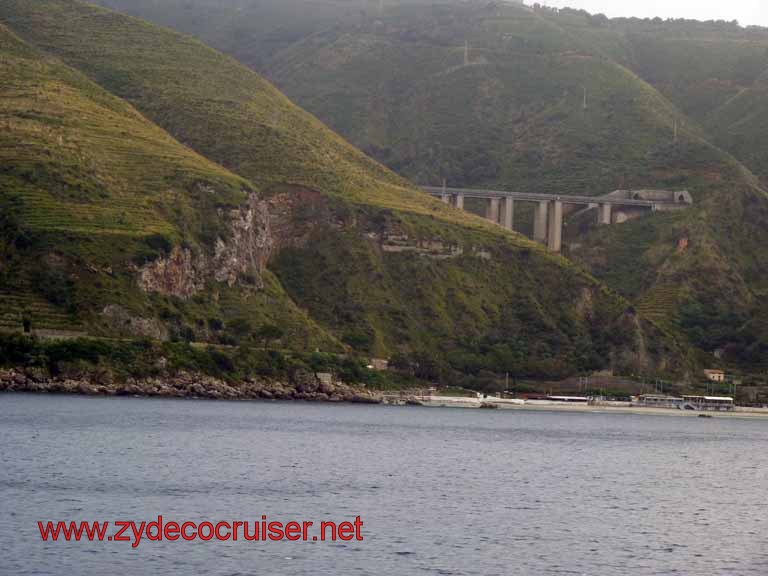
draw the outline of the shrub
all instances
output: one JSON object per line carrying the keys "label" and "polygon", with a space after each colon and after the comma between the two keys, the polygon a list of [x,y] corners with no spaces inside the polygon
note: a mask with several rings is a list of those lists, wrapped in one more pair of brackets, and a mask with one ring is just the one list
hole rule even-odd
{"label": "shrub", "polygon": [[265,349],[269,347],[269,344],[273,341],[281,339],[284,335],[284,330],[277,326],[270,324],[264,324],[254,333],[255,337],[263,342],[263,346]]}

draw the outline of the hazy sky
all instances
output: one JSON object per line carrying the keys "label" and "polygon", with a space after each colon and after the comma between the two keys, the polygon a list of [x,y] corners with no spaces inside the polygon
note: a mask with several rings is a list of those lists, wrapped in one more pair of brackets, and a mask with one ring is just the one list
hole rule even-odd
{"label": "hazy sky", "polygon": [[[740,24],[768,26],[768,0],[537,0],[544,5],[560,7],[582,8],[592,13],[603,13],[612,17],[616,16],[659,17],[687,18],[701,20],[738,20]],[[535,0],[528,0],[526,4],[533,4]]]}

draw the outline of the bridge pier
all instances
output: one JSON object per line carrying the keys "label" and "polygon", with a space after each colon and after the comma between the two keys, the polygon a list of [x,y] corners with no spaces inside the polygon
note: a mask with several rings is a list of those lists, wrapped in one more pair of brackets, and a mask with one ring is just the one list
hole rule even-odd
{"label": "bridge pier", "polygon": [[598,224],[603,225],[610,225],[612,221],[612,205],[610,204],[604,203],[599,205],[598,212]]}
{"label": "bridge pier", "polygon": [[500,199],[496,197],[491,197],[488,206],[486,214],[486,218],[497,224],[499,223],[499,215]]}
{"label": "bridge pier", "polygon": [[688,192],[684,191],[673,192],[661,190],[616,191],[600,197],[576,195],[558,195],[488,190],[477,190],[465,188],[448,188],[444,181],[442,187],[426,187],[425,191],[449,204],[453,204],[460,210],[465,210],[465,197],[473,198],[488,202],[484,217],[509,230],[514,230],[514,202],[519,201],[535,203],[533,230],[533,240],[543,244],[553,251],[558,252],[562,250],[563,224],[565,214],[579,214],[586,209],[595,209],[597,213],[597,224],[602,225],[618,224],[629,218],[635,217],[645,211],[677,210],[693,204],[693,200]]}
{"label": "bridge pier", "polygon": [[512,197],[507,197],[504,201],[504,210],[502,224],[506,229],[510,230],[514,230],[514,201]]}
{"label": "bridge pier", "polygon": [[563,204],[561,200],[556,200],[551,203],[551,209],[549,212],[549,220],[547,245],[549,250],[555,252],[561,252],[562,246],[563,211]]}
{"label": "bridge pier", "polygon": [[547,226],[549,201],[539,201],[536,206],[534,216],[534,221],[533,240],[545,244],[547,243]]}

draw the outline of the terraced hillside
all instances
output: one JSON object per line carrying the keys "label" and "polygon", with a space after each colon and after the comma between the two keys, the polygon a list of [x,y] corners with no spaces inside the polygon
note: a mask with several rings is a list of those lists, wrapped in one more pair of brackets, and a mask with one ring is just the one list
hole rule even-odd
{"label": "terraced hillside", "polygon": [[762,182],[768,182],[768,142],[765,137],[768,132],[768,67],[751,86],[742,89],[735,95],[710,113],[705,121],[707,129],[715,136],[715,141],[741,159],[760,177]]}
{"label": "terraced hillside", "polygon": [[335,339],[318,328],[294,306],[278,283],[267,302],[258,307],[248,306],[248,290],[236,290],[233,306],[226,310],[209,300],[196,306],[142,291],[135,279],[142,264],[166,256],[171,246],[182,244],[194,250],[205,252],[204,239],[215,228],[225,229],[223,220],[204,211],[238,207],[253,190],[253,185],[186,148],[131,107],[56,60],[43,57],[0,24],[0,126],[0,205],[3,218],[0,270],[0,322],[5,330],[57,331],[130,336],[160,336],[193,331],[203,340],[203,328],[211,321],[223,325],[246,314],[254,324],[277,320],[299,327],[288,337],[332,345]]}
{"label": "terraced hillside", "polygon": [[[675,120],[680,124],[683,140],[694,141],[701,131],[685,124],[683,115],[648,84],[644,83],[619,60],[606,57],[599,43],[571,32],[556,18],[511,4],[449,2],[438,5],[414,1],[388,2],[381,16],[371,2],[365,18],[343,18],[349,2],[319,2],[319,16],[306,0],[289,0],[282,4],[296,12],[295,24],[285,27],[286,41],[312,25],[313,29],[274,54],[261,68],[288,95],[361,148],[401,174],[421,183],[437,183],[443,178],[456,185],[508,185],[515,188],[557,192],[595,193],[647,181],[648,168],[640,169],[646,158],[666,157],[673,141]],[[202,0],[190,2],[129,3],[107,0],[111,4],[149,17],[154,15],[213,42],[216,31],[233,29],[222,16],[229,5],[232,20],[235,16],[235,2],[221,2],[213,23],[206,27],[203,15],[210,4]],[[271,2],[238,3],[251,17],[241,15],[236,26],[247,29],[253,52],[260,52],[266,35],[277,36],[280,20],[271,19]],[[653,179],[671,185],[682,185],[678,174],[658,173]],[[329,26],[325,14],[335,5],[338,21]],[[242,43],[231,52],[249,63]],[[196,15],[194,28],[181,15]]]}
{"label": "terraced hillside", "polygon": [[[223,165],[245,175],[256,185],[264,187],[276,182],[315,187],[350,200],[362,200],[393,208],[406,208],[412,211],[432,212],[437,204],[430,206],[405,182],[349,145],[314,118],[292,104],[271,85],[233,60],[191,39],[164,31],[149,24],[83,3],[70,1],[30,3],[13,0],[4,4],[2,14],[7,24],[37,47],[56,54],[115,94],[126,99],[182,142]],[[81,30],[88,30],[87,38],[82,36]]]}
{"label": "terraced hillside", "polygon": [[[505,3],[389,1],[380,14],[377,3],[364,3],[356,19],[347,14],[349,3],[324,1],[317,13],[303,0],[285,0],[282,10],[295,14],[291,23],[271,16],[271,2],[219,2],[211,23],[199,18],[208,0],[137,2],[102,0],[105,4],[158,18],[216,44],[263,71],[287,94],[375,158],[416,182],[435,183],[446,177],[450,184],[595,195],[619,188],[690,189],[696,203],[694,210],[604,229],[594,229],[573,241],[570,257],[672,329],[677,327],[707,352],[733,344],[738,349],[768,340],[746,320],[760,314],[766,291],[765,227],[768,198],[759,179],[763,174],[761,75],[765,69],[766,31],[725,23],[613,20],[574,10],[530,9]],[[676,299],[655,298],[671,285],[678,287]],[[708,310],[701,323],[691,323],[690,310]],[[328,24],[334,6],[338,19]],[[701,339],[701,330],[716,336]]]}
{"label": "terraced hillside", "polygon": [[[386,0],[380,13],[378,3],[341,0],[97,0],[101,4],[167,25],[198,37],[274,79],[280,88],[363,148],[386,160],[398,161],[403,135],[391,131],[404,114],[391,103],[386,86],[397,81],[407,103],[415,85],[433,83],[434,75],[463,62],[463,43],[470,42],[469,63],[492,66],[499,60],[514,60],[526,54],[590,56],[613,62],[637,74],[697,124],[708,127],[709,136],[763,177],[765,169],[760,162],[751,162],[749,142],[760,133],[751,126],[760,126],[762,113],[746,104],[763,83],[768,62],[768,29],[757,27],[742,28],[736,22],[623,18],[610,19],[581,10],[538,7],[536,11],[484,2],[446,2],[439,5],[421,0]],[[577,102],[586,86],[588,104],[592,99],[589,69],[584,69],[583,80],[568,88]],[[521,76],[530,89],[545,97],[546,91],[537,89],[538,78]],[[367,133],[356,124],[377,119],[382,126]],[[440,119],[441,126],[460,121],[461,110]],[[501,69],[485,75],[508,84]],[[308,63],[302,51],[319,50]],[[463,175],[473,181],[488,174],[479,173]],[[408,157],[414,156],[414,142],[409,142]],[[490,148],[501,145],[493,139],[486,141]],[[436,173],[420,174],[435,182]],[[467,150],[466,141],[452,147]],[[441,91],[451,90],[443,83]]]}
{"label": "terraced hillside", "polygon": [[[434,201],[358,151],[293,104],[252,71],[190,39],[149,24],[72,0],[27,3],[10,0],[0,5],[0,21],[50,56],[44,58],[26,45],[24,58],[9,51],[7,76],[20,84],[28,74],[30,84],[15,88],[22,102],[13,109],[13,97],[2,100],[10,126],[9,155],[30,148],[52,177],[39,182],[24,171],[22,159],[8,156],[14,186],[6,197],[14,232],[3,242],[6,289],[24,292],[24,277],[53,304],[72,313],[88,330],[108,335],[129,330],[227,343],[247,340],[258,325],[276,324],[287,330],[282,345],[397,356],[402,363],[415,363],[432,376],[486,373],[557,376],[611,366],[621,372],[682,374],[690,369],[685,347],[627,308],[627,303],[578,268],[519,237]],[[73,77],[70,97],[47,97],[48,81],[59,74]],[[52,185],[69,169],[80,187]],[[58,147],[73,140],[72,160],[59,160]],[[45,127],[58,121],[68,129],[48,136]],[[65,201],[55,196],[68,192],[73,196]],[[5,32],[13,46],[24,46]],[[106,109],[92,109],[94,98]],[[82,70],[88,80],[65,65]]]}
{"label": "terraced hillside", "polygon": [[264,0],[234,4],[217,0],[167,0],[160,2],[153,0],[131,0],[116,2],[109,0],[98,0],[92,3],[118,9],[124,12],[201,38],[205,43],[233,56],[257,70],[262,70],[276,53],[317,30],[340,22],[355,24],[361,21],[361,0],[300,0],[296,1]]}
{"label": "terraced hillside", "polygon": [[715,144],[733,154],[754,172],[764,179],[768,173],[768,166],[765,156],[765,138],[766,112],[764,104],[765,81],[768,68],[768,29],[757,27],[744,28],[733,22],[699,22],[691,20],[631,19],[601,19],[580,11],[541,11],[544,17],[560,26],[572,36],[583,38],[618,62],[632,70],[658,90],[696,123],[705,127],[708,136]]}

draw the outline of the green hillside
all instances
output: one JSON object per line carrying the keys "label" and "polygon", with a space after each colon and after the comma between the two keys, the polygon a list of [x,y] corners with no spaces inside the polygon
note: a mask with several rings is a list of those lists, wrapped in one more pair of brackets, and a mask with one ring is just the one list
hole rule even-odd
{"label": "green hillside", "polygon": [[234,56],[239,60],[261,71],[276,53],[319,29],[339,23],[352,24],[361,22],[361,0],[258,0],[233,3],[216,0],[165,0],[161,3],[154,0],[131,0],[115,2],[111,0],[98,0],[92,3],[121,10],[130,15],[137,16],[200,38],[208,45]]}
{"label": "green hillside", "polygon": [[223,328],[238,319],[247,318],[254,324],[277,322],[287,327],[286,343],[313,342],[334,347],[334,339],[320,329],[288,298],[276,280],[267,273],[264,279],[266,299],[254,300],[247,289],[226,290],[229,306],[207,299],[186,301],[157,292],[144,293],[134,277],[151,260],[167,258],[172,245],[183,245],[194,253],[205,253],[207,237],[218,232],[226,238],[226,222],[215,211],[238,207],[253,189],[249,183],[184,147],[130,106],[57,61],[43,57],[0,25],[0,72],[4,80],[0,88],[0,197],[3,217],[2,262],[0,269],[1,328],[18,331],[26,320],[32,330],[50,330],[128,337],[185,335],[190,338],[216,341],[218,337],[211,325]]}
{"label": "green hillside", "polygon": [[549,11],[541,13],[574,36],[587,39],[622,64],[631,69],[653,86],[683,112],[706,129],[708,136],[714,143],[733,154],[764,180],[768,170],[764,154],[766,115],[762,100],[768,66],[768,29],[757,27],[744,28],[733,22],[700,22],[689,20],[600,19],[583,12],[563,10],[557,13]]}
{"label": "green hillside", "polygon": [[[766,192],[757,177],[766,175],[761,78],[766,68],[767,31],[741,28],[734,23],[624,19],[613,20],[576,10],[530,9],[503,3],[388,1],[380,14],[374,1],[359,6],[356,19],[349,14],[350,3],[318,1],[316,10],[305,0],[284,0],[279,11],[293,18],[275,17],[275,2],[220,2],[209,22],[203,16],[212,4],[205,0],[142,2],[102,0],[104,4],[154,18],[196,35],[264,72],[281,90],[363,150],[402,175],[420,183],[484,186],[558,193],[600,194],[619,188],[689,189],[696,207],[685,212],[588,232],[568,240],[580,246],[569,255],[671,330],[681,332],[708,353],[722,347],[750,347],[768,340],[748,319],[761,314],[765,290]],[[703,310],[700,321],[691,317]]]}
{"label": "green hillside", "polygon": [[[722,44],[734,48],[721,57],[693,60],[720,30],[719,26],[698,25],[698,34],[677,34],[682,25],[602,19],[577,11],[530,10],[509,4],[449,2],[437,5],[413,0],[389,1],[380,15],[373,1],[362,14],[358,2],[291,0],[280,2],[139,1],[101,0],[105,3],[190,32],[263,71],[289,96],[369,154],[418,183],[489,184],[545,191],[597,194],[620,187],[649,186],[695,186],[699,174],[684,163],[709,159],[696,147],[706,135],[701,127],[705,116],[692,113],[692,85],[711,83],[713,77],[736,84],[754,73],[766,49],[758,40],[743,43],[730,24]],[[667,158],[674,141],[674,122],[680,127],[674,159]],[[280,39],[281,49],[270,51],[267,43]],[[469,48],[465,65],[465,42]]]}
{"label": "green hillside", "polygon": [[[70,65],[81,70],[109,91],[127,100],[152,120],[170,132],[178,140],[226,167],[245,175],[257,186],[266,187],[276,182],[310,186],[350,200],[373,202],[386,207],[425,212],[441,209],[436,202],[432,206],[402,180],[352,147],[310,115],[295,106],[266,81],[229,58],[193,40],[85,3],[69,1],[28,3],[14,1],[5,2],[0,14],[14,31],[41,49],[57,54]],[[447,218],[456,220],[461,215],[451,213]]]}
{"label": "green hillside", "polygon": [[707,129],[714,135],[715,141],[738,157],[760,177],[762,182],[768,182],[768,146],[766,146],[766,135],[768,131],[768,69],[752,86],[744,88],[713,111],[706,119]]}
{"label": "green hillside", "polygon": [[[301,349],[347,350],[395,358],[403,365],[418,365],[424,377],[448,377],[473,385],[490,373],[553,377],[609,367],[623,373],[683,374],[691,369],[683,344],[634,313],[625,302],[578,268],[528,241],[433,200],[364,155],[286,99],[258,75],[196,41],[146,23],[72,0],[52,0],[34,3],[10,1],[0,4],[0,21],[49,56],[45,58],[9,36],[2,58],[7,85],[20,99],[3,98],[3,116],[12,128],[6,172],[14,185],[2,188],[17,232],[5,241],[3,289],[13,298],[35,297],[68,315],[86,332],[107,335],[140,327],[172,328],[180,338],[227,343],[243,341],[259,325],[276,324],[287,330],[281,344]],[[34,286],[36,262],[46,262],[45,271],[60,268],[55,285],[66,287],[66,301],[43,285]],[[52,206],[50,218],[32,204],[41,197]],[[27,149],[34,167],[30,176],[19,152]],[[112,303],[128,308],[129,317],[109,307]],[[58,74],[73,80],[49,86]],[[66,65],[86,73],[89,81]]]}

